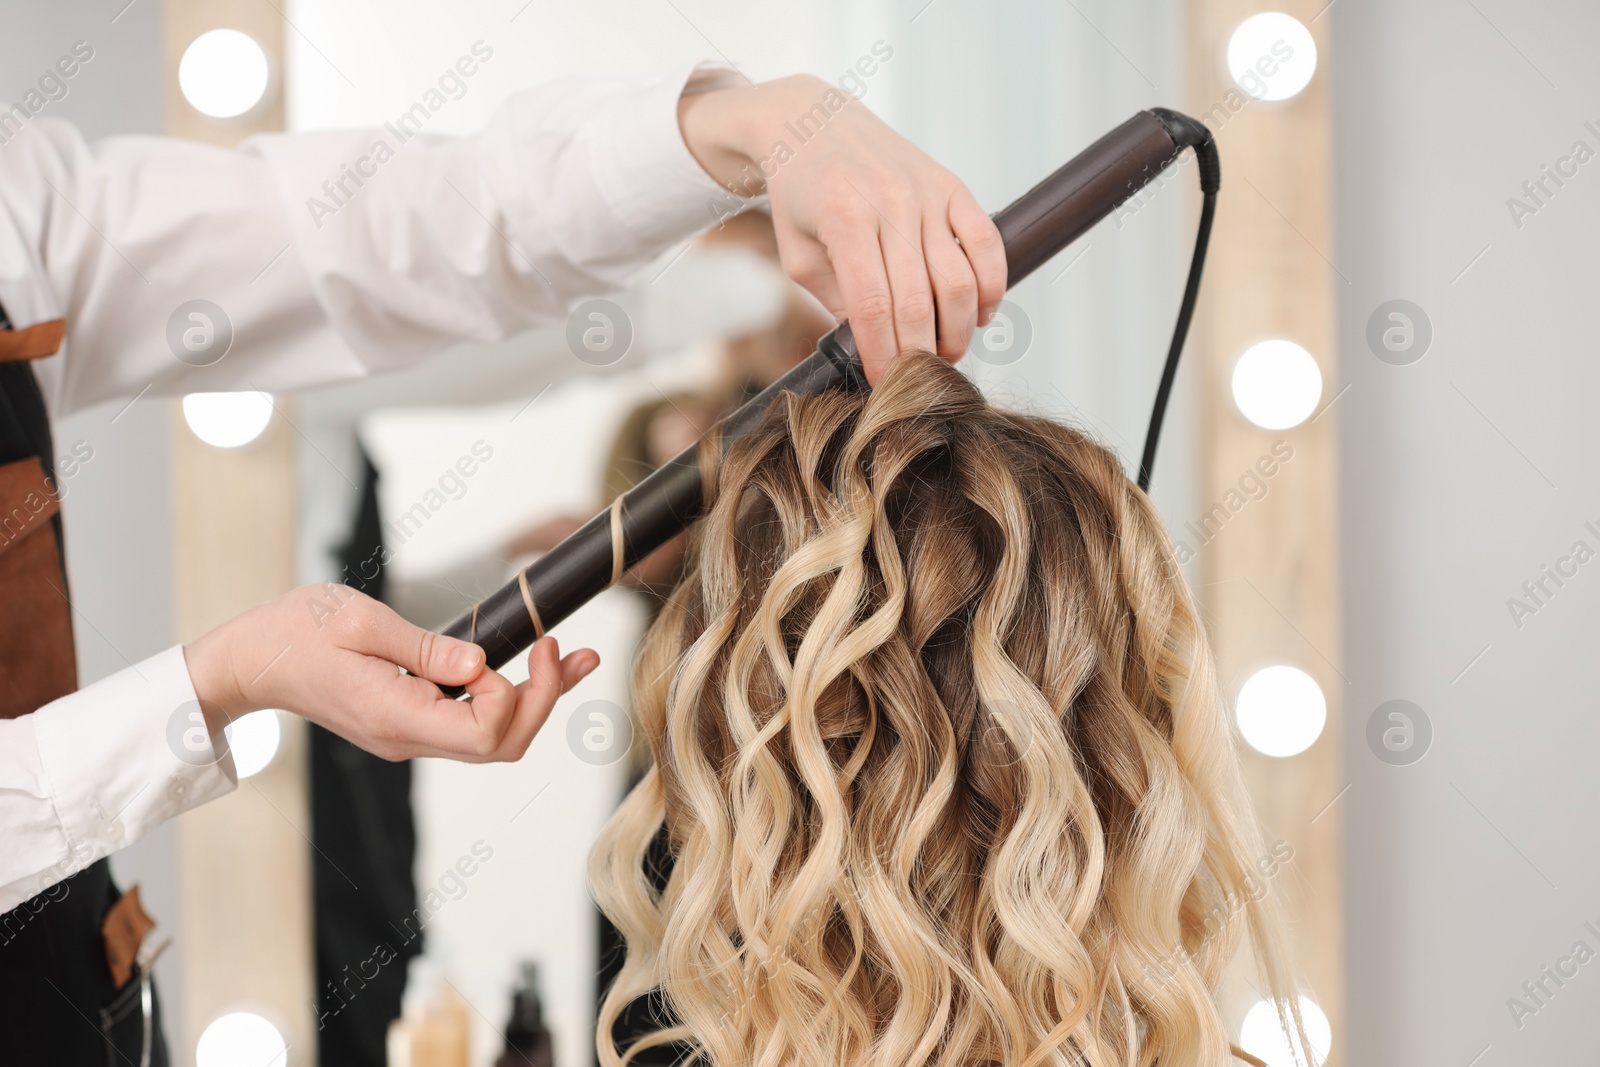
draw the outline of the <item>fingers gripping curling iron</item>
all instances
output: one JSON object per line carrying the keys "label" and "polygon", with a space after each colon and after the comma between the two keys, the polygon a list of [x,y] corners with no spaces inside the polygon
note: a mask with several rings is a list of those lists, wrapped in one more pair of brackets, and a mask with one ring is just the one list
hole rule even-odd
{"label": "fingers gripping curling iron", "polygon": [[[1219,161],[1212,134],[1199,121],[1165,108],[1143,110],[1095,142],[993,218],[1004,242],[1008,268],[1007,288],[1013,287],[1112,212],[1173,163],[1185,147],[1195,150],[1203,200],[1191,267],[1149,425],[1138,477],[1140,489],[1148,489],[1160,429],[1197,296],[1220,183]],[[691,525],[702,511],[703,493],[696,446],[689,447],[617,499],[614,503],[444,630],[447,636],[475,642],[486,651],[487,665],[497,669],[622,576],[624,572]],[[846,321],[823,336],[811,356],[724,419],[718,428],[723,449],[755,429],[776,398],[784,392],[809,393],[836,387],[867,389],[850,326]],[[460,695],[460,687],[444,687],[447,695]]]}

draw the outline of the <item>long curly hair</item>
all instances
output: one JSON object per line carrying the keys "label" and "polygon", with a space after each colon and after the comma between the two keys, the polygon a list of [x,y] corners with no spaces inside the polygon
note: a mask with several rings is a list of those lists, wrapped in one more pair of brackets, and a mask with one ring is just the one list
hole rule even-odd
{"label": "long curly hair", "polygon": [[[622,1067],[647,1048],[672,1043],[716,1067],[1217,1066],[1229,1061],[1229,1039],[1214,998],[1225,966],[1248,931],[1264,983],[1301,1031],[1272,900],[1254,874],[1264,851],[1244,788],[1208,645],[1163,523],[1112,453],[1072,427],[991,407],[965,376],[929,355],[906,355],[871,394],[787,395],[723,458],[715,440],[701,448],[709,504],[686,576],[645,638],[634,670],[634,702],[655,762],[603,831],[589,863],[595,898],[626,940],[626,959],[601,1008],[597,1032],[601,1067]],[[671,1018],[621,1051],[613,1037],[619,1014],[646,995],[662,1001]],[[663,889],[650,858],[652,840],[663,831],[673,863]]]}

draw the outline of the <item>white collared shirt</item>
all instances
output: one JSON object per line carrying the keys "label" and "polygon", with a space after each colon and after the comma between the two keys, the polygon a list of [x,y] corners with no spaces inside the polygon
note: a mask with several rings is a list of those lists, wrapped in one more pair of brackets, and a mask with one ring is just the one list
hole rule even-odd
{"label": "white collared shirt", "polygon": [[[667,247],[712,223],[736,201],[708,177],[685,147],[676,118],[680,94],[726,84],[738,77],[724,67],[705,65],[653,83],[565,80],[512,96],[480,135],[451,139],[385,129],[259,136],[235,150],[151,137],[117,137],[90,148],[67,123],[37,117],[0,144],[0,300],[16,329],[64,317],[67,337],[59,354],[33,363],[46,400],[56,417],[114,397],[244,389],[285,392],[408,366],[461,340],[495,340],[558,320],[581,297],[618,288]],[[237,787],[231,756],[181,759],[171,724],[196,699],[180,647],[174,647],[20,718],[0,722],[0,914],[139,837],[161,822]],[[205,367],[177,358],[168,335],[173,311],[188,300],[207,300],[225,313],[234,337],[225,357]]]}

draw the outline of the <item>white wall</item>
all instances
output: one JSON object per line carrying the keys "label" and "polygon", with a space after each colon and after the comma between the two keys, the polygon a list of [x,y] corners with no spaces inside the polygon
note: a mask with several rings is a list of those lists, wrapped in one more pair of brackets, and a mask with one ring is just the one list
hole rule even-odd
{"label": "white wall", "polygon": [[[1506,202],[1580,140],[1600,151],[1600,82],[1591,47],[1600,36],[1600,7],[1575,0],[1527,3],[1346,0],[1332,9],[1338,224],[1342,377],[1349,390],[1340,402],[1345,669],[1348,676],[1345,817],[1350,1038],[1343,1062],[1379,1067],[1433,1063],[1490,1065],[1581,1062],[1591,1058],[1600,998],[1600,965],[1586,965],[1518,1027],[1506,1002],[1581,941],[1600,952],[1600,871],[1594,844],[1600,806],[1595,783],[1600,567],[1586,565],[1518,628],[1506,602],[1580,540],[1600,550],[1600,538],[1583,524],[1600,518],[1600,478],[1593,439],[1600,364],[1595,358],[1594,295],[1600,291],[1600,163],[1590,162],[1518,229]],[[1421,305],[1436,331],[1430,352],[1413,366],[1388,366],[1369,352],[1363,334],[1374,307],[1396,297]],[[1398,697],[1420,705],[1436,731],[1430,752],[1413,766],[1388,766],[1365,743],[1366,717],[1382,702]]]}

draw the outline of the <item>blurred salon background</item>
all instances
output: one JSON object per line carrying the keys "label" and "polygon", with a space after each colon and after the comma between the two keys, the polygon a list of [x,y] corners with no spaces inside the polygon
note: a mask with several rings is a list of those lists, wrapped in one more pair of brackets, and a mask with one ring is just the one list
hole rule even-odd
{"label": "blurred salon background", "polygon": [[[480,129],[510,91],[555,77],[665,75],[701,59],[730,63],[755,80],[806,70],[839,84],[963,178],[996,211],[1137,109],[1170,105],[1204,120],[1220,142],[1224,187],[1199,312],[1164,433],[1153,491],[1204,606],[1268,842],[1260,880],[1287,902],[1312,1035],[1327,1064],[1515,1064],[1588,1052],[1600,981],[1581,977],[1574,941],[1600,947],[1592,762],[1596,593],[1563,564],[1578,540],[1600,547],[1587,415],[1596,382],[1589,323],[1597,197],[1580,169],[1600,146],[1595,72],[1579,51],[1600,17],[1579,3],[1505,1],[987,0],[455,0],[58,0],[8,4],[0,48],[0,98],[35,97],[90,136],[163,133],[232,145],[257,132],[363,126],[450,135]],[[755,213],[668,253],[625,291],[505,345],[464,348],[411,371],[302,395],[222,394],[124,400],[61,421],[58,448],[90,456],[64,485],[81,681],[94,681],[302,581],[347,582],[421,623],[441,627],[808,351],[831,320],[778,269],[770,225]],[[597,647],[603,666],[558,708],[520,764],[384,763],[290,717],[261,711],[232,728],[242,789],[167,826],[112,859],[173,943],[157,965],[174,1056],[205,1067],[395,1064],[399,1039],[417,1064],[592,1064],[596,993],[614,946],[588,897],[584,871],[589,844],[640,767],[627,716],[630,653],[678,562],[668,551],[560,627],[564,648]],[[1016,290],[963,364],[994,399],[1089,426],[1135,469],[1192,246],[1199,194],[1187,159]],[[1243,967],[1223,992],[1235,1039],[1275,1067],[1294,1064]],[[343,173],[303,194],[314,217],[359,209],[358,182]],[[382,182],[382,159],[351,165]]]}

